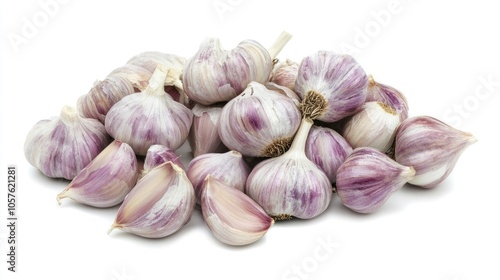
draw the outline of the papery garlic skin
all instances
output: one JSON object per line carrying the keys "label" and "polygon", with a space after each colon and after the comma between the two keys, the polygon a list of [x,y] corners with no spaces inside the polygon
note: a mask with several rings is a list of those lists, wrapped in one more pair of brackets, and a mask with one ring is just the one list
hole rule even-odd
{"label": "papery garlic skin", "polygon": [[396,111],[386,104],[379,102],[366,102],[362,107],[362,109],[351,117],[346,123],[342,134],[346,140],[350,143],[353,148],[362,147],[372,147],[385,153],[393,145],[396,130],[400,123],[400,117]]}
{"label": "papery garlic skin", "polygon": [[111,142],[103,124],[94,119],[86,118],[81,117],[75,108],[68,106],[64,106],[61,111],[60,116],[48,120],[43,120],[34,125],[28,133],[24,145],[24,153],[26,158],[30,164],[40,170],[44,175],[54,178],[63,178],[68,180],[72,179],[86,166]]}
{"label": "papery garlic skin", "polygon": [[241,153],[234,151],[230,151],[225,153],[207,153],[194,158],[189,164],[187,172],[187,175],[193,185],[195,191],[197,204],[201,202],[201,195],[203,183],[208,175],[215,179],[240,191],[244,191],[246,181],[250,172],[250,168],[243,158]]}
{"label": "papery garlic skin", "polygon": [[189,144],[194,157],[204,154],[209,153],[224,152],[228,150],[223,144],[218,132],[219,123],[219,119],[222,112],[222,107],[216,106],[208,106],[197,104],[192,108],[193,116],[193,122],[188,137]]}
{"label": "papery garlic skin", "polygon": [[295,84],[295,90],[302,100],[301,108],[304,116],[308,118],[328,122],[335,122],[353,114],[361,108],[365,101],[367,93],[366,89],[368,81],[368,78],[365,72],[352,56],[345,54],[338,54],[327,51],[320,51],[304,58],[299,66],[297,78]]}
{"label": "papery garlic skin", "polygon": [[204,180],[203,189],[201,196],[201,207],[204,220],[211,231],[217,239],[226,244],[236,246],[248,245],[257,241],[265,234],[274,223],[274,221],[258,204],[245,194],[233,187],[215,179],[210,175]]}
{"label": "papery garlic skin", "polygon": [[366,102],[376,101],[386,104],[392,108],[397,112],[399,116],[401,121],[402,121],[408,118],[409,106],[406,98],[401,92],[396,89],[392,87],[375,81],[372,75],[369,75],[369,80],[367,88],[367,95]]}
{"label": "papery garlic skin", "polygon": [[105,123],[106,131],[114,138],[129,144],[133,148],[135,153],[139,155],[146,155],[148,149],[151,145],[158,144],[164,145],[172,150],[176,150],[186,141],[191,125],[193,116],[191,110],[179,103],[173,100],[171,96],[165,93],[163,86],[163,82],[167,75],[168,70],[162,67],[158,67],[152,77],[146,90],[123,98],[111,108],[106,116]]}
{"label": "papery garlic skin", "polygon": [[299,64],[291,60],[287,59],[285,61],[281,61],[274,66],[272,72],[271,82],[275,83],[282,86],[286,87],[292,90],[294,90],[296,80],[298,73]]}
{"label": "papery garlic skin", "polygon": [[325,211],[331,202],[332,196],[332,189],[330,181],[323,171],[305,156],[305,145],[308,133],[312,125],[312,121],[307,119],[303,119],[301,125],[289,150],[284,154],[280,156],[264,160],[255,166],[248,177],[245,188],[245,192],[260,205],[272,217],[278,220],[288,219],[292,217],[303,219],[310,219],[319,215]]}
{"label": "papery garlic skin", "polygon": [[439,120],[428,116],[415,116],[407,119],[401,123],[396,133],[395,144],[395,157],[396,161],[404,165],[413,166],[416,171],[416,176],[408,183],[425,188],[434,188],[447,178],[453,169],[460,156],[466,148],[478,141],[472,134],[458,130]]}
{"label": "papery garlic skin", "polygon": [[145,176],[138,181],[136,185],[125,198],[116,215],[115,221],[108,232],[109,233],[115,228],[140,236],[148,238],[160,238],[165,237],[174,233],[181,229],[191,218],[195,202],[195,197],[193,188],[183,169],[171,162],[166,162],[149,171]]}
{"label": "papery garlic skin", "polygon": [[145,157],[143,169],[143,173],[146,173],[157,166],[169,161],[170,161],[178,166],[183,169],[185,169],[183,164],[180,159],[180,156],[166,146],[156,144],[149,147]]}
{"label": "papery garlic skin", "polygon": [[235,97],[243,91],[252,80],[261,83],[265,83],[268,79],[271,72],[272,64],[272,59],[268,51],[260,44],[253,40],[246,40],[239,43],[234,49],[226,51],[222,47],[218,38],[207,38],[201,44],[198,51],[187,63],[182,78],[184,89],[189,98],[200,104],[209,105],[219,102],[228,101]]}
{"label": "papery garlic skin", "polygon": [[113,70],[107,77],[120,77],[128,81],[132,86],[134,88],[134,92],[139,92],[145,90],[151,77],[153,72],[152,72],[145,68],[135,65],[127,64]]}
{"label": "papery garlic skin", "polygon": [[229,149],[238,151],[246,156],[261,157],[274,157],[283,154],[288,148],[300,124],[301,114],[297,106],[293,100],[276,92],[269,90],[263,85],[252,81],[245,90],[235,98],[230,101],[223,107],[219,123],[219,135],[222,141]]}
{"label": "papery garlic skin", "polygon": [[297,106],[299,105],[301,100],[299,96],[292,90],[287,87],[271,82],[268,82],[264,84],[266,87],[268,89],[279,93],[290,98],[296,102]]}
{"label": "papery garlic skin", "polygon": [[337,170],[353,150],[349,143],[337,132],[329,128],[313,125],[307,138],[305,152],[307,157],[318,166],[321,170],[325,172],[331,183],[336,183],[336,178]]}
{"label": "papery garlic skin", "polygon": [[112,207],[122,202],[125,197],[135,185],[138,177],[138,166],[136,157],[131,147],[125,143],[115,140],[110,144],[85,167],[57,197],[59,204],[61,204],[61,199],[66,198],[70,198],[80,203],[100,208]]}
{"label": "papery garlic skin", "polygon": [[342,165],[338,169],[337,174],[336,191],[342,202],[345,206],[358,213],[372,213],[378,210],[387,200],[391,195],[402,187],[406,183],[414,177],[415,171],[412,167],[404,166],[393,160],[383,153],[371,147],[362,147],[355,149]]}

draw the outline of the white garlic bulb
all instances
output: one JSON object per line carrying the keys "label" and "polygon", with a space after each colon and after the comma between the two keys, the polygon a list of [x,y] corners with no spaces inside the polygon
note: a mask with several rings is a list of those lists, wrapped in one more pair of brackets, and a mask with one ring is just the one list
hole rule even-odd
{"label": "white garlic bulb", "polygon": [[113,138],[118,139],[130,145],[138,155],[146,155],[148,149],[151,145],[158,144],[164,145],[172,150],[178,149],[186,140],[191,126],[193,114],[189,109],[180,103],[173,100],[171,96],[164,91],[164,82],[167,76],[168,70],[160,65],[155,71],[145,91],[128,96],[119,101],[111,108],[106,116],[105,123],[106,130]]}
{"label": "white garlic bulb", "polygon": [[68,106],[63,107],[59,116],[50,120],[43,120],[34,125],[27,135],[24,146],[24,153],[26,158],[31,165],[37,168],[44,174],[49,177],[58,178],[72,179],[84,168],[110,143],[110,139],[103,125],[98,121],[94,119],[86,118],[81,117],[75,108]]}

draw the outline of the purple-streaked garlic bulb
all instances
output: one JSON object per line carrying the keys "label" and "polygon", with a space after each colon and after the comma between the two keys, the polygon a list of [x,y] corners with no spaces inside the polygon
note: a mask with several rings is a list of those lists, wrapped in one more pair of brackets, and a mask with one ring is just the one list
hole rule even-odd
{"label": "purple-streaked garlic bulb", "polygon": [[247,86],[250,82],[255,81],[261,83],[268,81],[272,68],[272,61],[289,39],[289,35],[286,34],[281,36],[269,51],[259,43],[253,40],[245,40],[241,42],[232,50],[227,50],[223,49],[218,38],[207,38],[201,44],[198,51],[187,63],[183,73],[182,80],[185,92],[191,100],[204,105],[209,105],[220,102],[228,101],[240,94]]}
{"label": "purple-streaked garlic bulb", "polygon": [[144,174],[148,172],[157,166],[169,161],[177,165],[183,169],[185,169],[183,164],[180,159],[180,156],[176,154],[172,149],[162,145],[156,144],[149,147],[146,154],[143,168],[142,173]]}
{"label": "purple-streaked garlic bulb", "polygon": [[401,122],[398,113],[391,107],[384,103],[372,101],[374,102],[367,102],[362,106],[361,110],[354,114],[345,124],[342,135],[350,143],[353,148],[364,147],[372,147],[380,151],[385,152],[393,145],[396,129]]}
{"label": "purple-streaked garlic bulb", "polygon": [[288,97],[267,89],[264,85],[252,81],[243,92],[229,102],[223,107],[219,122],[219,135],[222,141],[229,149],[238,151],[246,156],[261,157],[274,157],[283,154],[288,148],[300,124],[301,114],[294,100]]}
{"label": "purple-streaked garlic bulb", "polygon": [[151,145],[158,144],[164,145],[172,150],[178,149],[186,140],[191,126],[193,114],[187,107],[180,103],[173,100],[164,90],[163,85],[169,71],[160,65],[151,78],[148,86],[143,92],[134,94],[123,98],[111,108],[106,116],[105,123],[106,130],[113,138],[118,139],[130,145],[134,150],[137,155],[146,155],[148,149]]}
{"label": "purple-streaked garlic bulb", "polygon": [[273,67],[271,81],[272,82],[277,84],[288,88],[294,90],[296,80],[298,72],[299,64],[291,60],[287,59],[284,61],[280,61]]}
{"label": "purple-streaked garlic bulb", "polygon": [[250,168],[238,151],[230,151],[225,153],[207,153],[194,158],[189,164],[187,172],[187,175],[193,185],[196,196],[196,202],[200,204],[203,183],[206,177],[209,175],[225,184],[235,188],[238,190],[243,192],[247,178],[250,172]]}
{"label": "purple-streaked garlic bulb", "polygon": [[244,193],[238,190],[231,185],[221,182],[209,174],[204,181],[201,197],[201,207],[204,220],[212,233],[217,239],[226,244],[236,246],[240,246],[250,244],[259,240],[269,229],[274,224],[274,220],[254,201]]}
{"label": "purple-streaked garlic bulb", "polygon": [[397,112],[399,116],[401,121],[405,120],[408,116],[409,109],[407,100],[405,96],[401,92],[394,88],[385,84],[379,83],[374,80],[372,75],[369,75],[369,80],[367,88],[367,95],[366,102],[374,101],[381,102],[386,104],[392,108]]}
{"label": "purple-streaked garlic bulb", "polygon": [[51,119],[42,120],[35,124],[28,133],[24,145],[24,153],[26,158],[30,164],[40,170],[44,175],[54,178],[62,178],[71,180],[95,158],[110,142],[110,138],[106,132],[104,125],[97,120],[80,116],[75,107],[64,106],[59,116]]}
{"label": "purple-streaked garlic bulb", "polygon": [[309,132],[312,125],[312,121],[304,118],[289,150],[281,156],[264,160],[254,167],[249,176],[246,183],[245,192],[260,205],[269,215],[277,220],[289,219],[293,217],[301,219],[310,219],[319,215],[325,211],[331,202],[332,196],[332,187],[329,179],[326,175],[317,165],[307,158],[305,151],[305,147]]}
{"label": "purple-streaked garlic bulb", "polygon": [[364,147],[360,148],[356,148],[346,160],[338,169],[337,174],[336,189],[342,203],[351,210],[361,213],[372,213],[378,210],[387,200],[391,195],[402,187],[406,183],[414,177],[415,171],[412,167],[404,166],[393,160],[385,154],[371,147]]}
{"label": "purple-streaked garlic bulb", "polygon": [[320,51],[304,58],[299,66],[297,78],[295,84],[295,90],[302,100],[301,107],[304,117],[327,122],[334,122],[340,120],[357,112],[365,102],[367,91],[368,78],[365,72],[352,56],[344,54],[337,54],[333,52],[325,51]]}
{"label": "purple-streaked garlic bulb", "polygon": [[440,184],[450,174],[459,158],[466,148],[478,140],[471,133],[460,131],[441,121],[432,117],[426,116],[415,116],[407,119],[401,123],[396,133],[395,144],[395,157],[396,161],[403,165],[412,166],[416,171],[416,176],[408,183],[425,188],[433,188]]}
{"label": "purple-streaked garlic bulb", "polygon": [[122,202],[125,197],[135,185],[138,177],[138,168],[136,156],[130,146],[116,139],[110,144],[82,170],[78,174],[71,182],[56,198],[61,205],[61,199],[66,198],[70,198],[80,203],[100,208],[112,207]]}
{"label": "purple-streaked garlic bulb", "polygon": [[116,215],[115,220],[108,232],[109,233],[115,228],[140,236],[150,238],[160,238],[165,237],[174,233],[181,229],[191,218],[195,203],[195,197],[193,188],[183,169],[171,162],[166,162],[149,171],[144,177],[139,180],[135,186],[126,197],[119,209]]}
{"label": "purple-streaked garlic bulb", "polygon": [[305,147],[306,156],[322,170],[323,170],[328,177],[331,183],[335,183],[337,170],[353,150],[349,143],[337,132],[329,128],[313,125],[309,133],[306,143],[306,149]]}
{"label": "purple-streaked garlic bulb", "polygon": [[188,137],[189,144],[194,157],[196,157],[202,154],[224,152],[228,150],[224,145],[221,140],[218,133],[219,119],[222,111],[222,107],[213,105],[212,106],[208,106],[197,104],[192,108],[193,116],[193,122]]}

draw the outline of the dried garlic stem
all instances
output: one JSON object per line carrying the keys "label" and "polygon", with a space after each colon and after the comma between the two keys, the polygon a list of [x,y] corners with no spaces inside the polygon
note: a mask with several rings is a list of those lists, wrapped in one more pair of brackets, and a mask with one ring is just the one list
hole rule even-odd
{"label": "dried garlic stem", "polygon": [[277,56],[292,37],[292,35],[285,31],[284,30],[276,40],[272,46],[268,49],[268,51],[272,59],[275,59]]}

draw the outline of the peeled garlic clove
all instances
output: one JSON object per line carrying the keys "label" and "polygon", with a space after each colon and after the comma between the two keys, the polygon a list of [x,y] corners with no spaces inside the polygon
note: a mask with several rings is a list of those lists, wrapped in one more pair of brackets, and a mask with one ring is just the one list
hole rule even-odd
{"label": "peeled garlic clove", "polygon": [[269,90],[263,85],[252,81],[243,92],[224,106],[219,122],[219,135],[222,141],[228,149],[239,151],[245,156],[264,157],[270,157],[279,156],[287,150],[295,133],[300,125],[301,113],[293,100],[276,92]]}
{"label": "peeled garlic clove", "polygon": [[241,191],[244,191],[245,184],[250,171],[250,169],[240,153],[236,151],[230,151],[225,153],[207,153],[194,158],[189,164],[188,168],[187,175],[193,185],[196,196],[196,202],[200,204],[201,198],[201,193],[204,180],[209,175],[227,185],[229,185]]}
{"label": "peeled garlic clove", "polygon": [[157,166],[169,161],[170,161],[178,166],[183,169],[185,169],[183,164],[180,159],[180,157],[173,151],[167,147],[160,145],[156,144],[149,147],[146,154],[142,171],[143,176],[148,172]]}
{"label": "peeled garlic clove", "polygon": [[397,128],[400,123],[400,118],[397,112],[387,104],[379,102],[366,102],[362,107],[362,109],[351,117],[346,123],[342,134],[347,141],[351,144],[353,148],[362,147],[372,147],[380,151],[385,152],[391,147],[394,141],[395,133]]}
{"label": "peeled garlic clove", "polygon": [[302,219],[310,219],[319,215],[325,211],[331,202],[332,196],[332,189],[330,181],[323,171],[315,164],[306,157],[305,150],[305,145],[309,131],[312,125],[312,121],[304,118],[289,150],[283,155],[265,160],[256,165],[251,172],[247,180],[245,189],[246,193],[260,205],[269,215],[278,220],[288,219],[295,217]]}
{"label": "peeled garlic clove", "polygon": [[305,147],[306,156],[320,168],[328,177],[331,183],[335,183],[336,179],[337,170],[353,150],[349,143],[338,133],[332,129],[313,125],[309,133],[306,143],[306,149]]}
{"label": "peeled garlic clove", "polygon": [[352,56],[344,54],[338,54],[327,51],[320,51],[304,58],[299,66],[297,78],[295,84],[295,90],[302,100],[301,108],[305,117],[327,122],[335,122],[353,114],[360,109],[366,100],[368,78],[365,72]]}
{"label": "peeled garlic clove", "polygon": [[221,140],[218,133],[219,119],[222,111],[222,107],[216,106],[208,106],[197,104],[192,108],[193,116],[193,122],[188,137],[189,143],[194,157],[204,154],[209,153],[224,152],[228,150],[224,145]]}
{"label": "peeled garlic clove", "polygon": [[356,212],[363,213],[372,213],[379,209],[394,192],[400,189],[403,185],[414,177],[415,171],[412,167],[404,166],[393,160],[383,153],[373,148],[368,147],[356,148],[342,165],[338,168],[337,175],[336,189],[338,195],[345,206]]}
{"label": "peeled garlic clove", "polygon": [[392,108],[397,112],[399,116],[401,121],[405,120],[408,116],[409,109],[407,100],[405,96],[401,92],[396,89],[392,87],[375,81],[372,75],[369,75],[369,80],[367,90],[367,95],[366,102],[374,101],[381,102],[386,104]]}
{"label": "peeled garlic clove", "polygon": [[201,206],[204,219],[207,225],[215,237],[222,242],[229,245],[239,246],[253,243],[260,239],[269,229],[273,225],[274,221],[259,205],[245,194],[231,186],[221,182],[208,175],[204,182],[203,189],[201,196]]}
{"label": "peeled garlic clove", "polygon": [[111,207],[120,204],[136,183],[138,175],[138,168],[136,156],[130,146],[116,139],[110,144],[75,177],[72,181],[56,198],[61,205],[61,199],[66,198],[70,198],[79,203],[101,208]]}
{"label": "peeled garlic clove", "polygon": [[119,77],[123,78],[130,82],[133,87],[135,92],[139,92],[144,90],[147,86],[150,78],[151,78],[153,72],[150,71],[142,67],[130,64],[126,64],[112,71],[108,76],[112,76]]}
{"label": "peeled garlic clove", "polygon": [[81,115],[87,118],[93,118],[98,120],[103,124],[106,116],[106,115],[112,106],[126,96],[135,92],[131,83],[125,78],[118,76],[110,76],[102,81],[97,81],[87,94],[80,96],[77,102],[77,108]]}
{"label": "peeled garlic clove", "polygon": [[463,151],[478,140],[472,134],[458,130],[434,118],[427,116],[418,116],[409,118],[402,122],[396,133],[395,146],[395,160],[401,164],[409,166],[413,166],[416,171],[416,176],[408,183],[425,188],[431,188],[435,187],[443,181],[450,174]]}
{"label": "peeled garlic clove", "polygon": [[108,232],[109,233],[115,228],[140,236],[150,238],[160,238],[165,237],[174,233],[181,229],[191,218],[195,202],[195,197],[193,188],[183,169],[171,162],[166,162],[149,171],[145,176],[138,181],[136,185],[126,197],[119,209],[116,216],[115,221]]}
{"label": "peeled garlic clove", "polygon": [[298,72],[299,64],[291,60],[287,59],[285,61],[281,61],[274,66],[272,72],[271,82],[275,83],[282,86],[286,87],[292,90],[294,90],[296,80]]}
{"label": "peeled garlic clove", "polygon": [[164,145],[172,150],[178,149],[186,140],[191,126],[192,118],[192,112],[188,108],[172,99],[164,90],[163,83],[167,76],[168,70],[161,66],[159,66],[151,78],[148,86],[145,91],[124,97],[111,108],[106,116],[105,123],[106,130],[113,138],[118,139],[130,145],[138,155],[146,155],[148,149],[151,145],[158,144]]}
{"label": "peeled garlic clove", "polygon": [[110,139],[103,125],[98,121],[94,119],[86,118],[81,117],[75,108],[68,106],[64,106],[61,111],[60,116],[54,118],[40,121],[34,125],[27,135],[24,145],[24,153],[26,158],[30,164],[40,170],[44,175],[54,178],[64,178],[68,180],[72,179],[86,166],[110,143]]}

